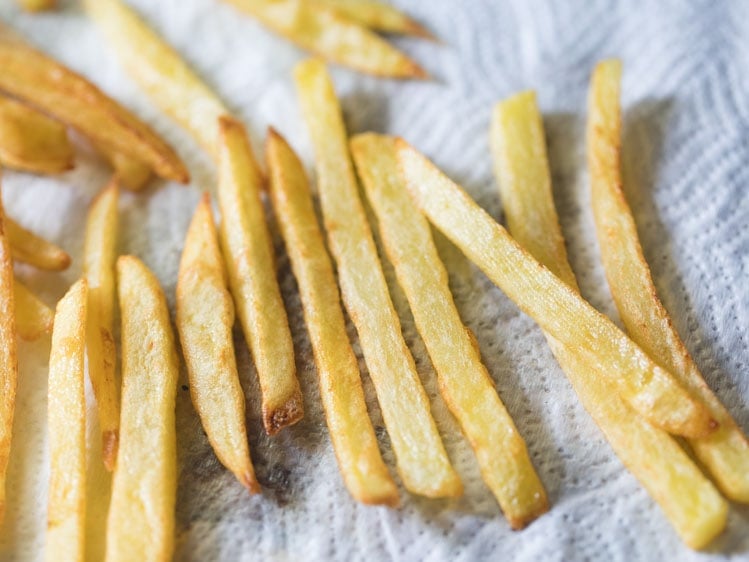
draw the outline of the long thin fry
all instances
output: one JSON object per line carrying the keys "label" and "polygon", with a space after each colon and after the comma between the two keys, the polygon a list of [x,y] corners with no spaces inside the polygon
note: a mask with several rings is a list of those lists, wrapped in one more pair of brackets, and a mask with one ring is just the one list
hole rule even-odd
{"label": "long thin fry", "polygon": [[82,76],[25,43],[4,26],[0,26],[0,89],[34,106],[65,123],[69,124],[94,141],[110,145],[118,150],[150,165],[159,176],[184,183],[190,179],[185,166],[169,145],[148,126]]}
{"label": "long thin fry", "polygon": [[234,319],[234,307],[228,290],[224,263],[220,252],[209,197],[206,193],[196,210],[187,234],[180,264],[177,286],[177,325],[189,376],[191,397],[209,440],[218,458],[251,493],[259,493],[260,489],[250,458],[245,422],[245,401],[237,370],[232,334]]}
{"label": "long thin fry", "polygon": [[50,562],[63,561],[82,561],[84,557],[86,466],[86,434],[84,372],[87,285],[85,279],[76,282],[57,305],[51,346],[48,397],[48,427],[50,454],[50,471],[45,559]]}
{"label": "long thin fry", "polygon": [[138,192],[144,189],[147,185],[152,175],[152,171],[150,167],[143,162],[117,150],[103,144],[99,144],[95,146],[99,152],[108,160],[114,171],[114,177],[120,186],[130,191]]}
{"label": "long thin fry", "polygon": [[[677,532],[687,544],[695,548],[703,547],[726,526],[727,504],[670,435],[633,413],[615,393],[610,392],[603,373],[581,360],[580,356],[547,334],[547,339],[554,354],[584,406],[604,434],[617,455],[658,503]],[[512,97],[496,106],[492,123],[491,139],[496,172],[502,196],[504,212],[512,235],[535,257],[577,292],[576,279],[568,263],[566,251],[553,200],[541,120],[532,91]]]}
{"label": "long thin fry", "polygon": [[408,57],[381,38],[358,23],[340,14],[338,10],[323,3],[300,0],[224,0],[229,4],[257,19],[264,25],[290,40],[302,48],[330,61],[363,72],[381,76],[396,78],[427,78],[425,71]]}
{"label": "long thin fry", "polygon": [[117,456],[119,436],[119,394],[115,375],[116,353],[113,331],[113,321],[115,302],[115,262],[117,251],[118,209],[119,188],[116,181],[111,181],[94,200],[89,208],[85,233],[84,258],[84,274],[89,284],[88,299],[87,340],[88,372],[97,402],[99,424],[102,434],[102,448],[103,462],[109,471],[113,470]]}
{"label": "long thin fry", "polygon": [[350,19],[366,27],[380,32],[411,35],[433,40],[434,36],[425,28],[393,6],[374,0],[311,0],[317,3],[329,6]]}
{"label": "long thin fry", "polygon": [[111,501],[107,527],[106,562],[152,561],[159,562],[171,560],[174,544],[174,527],[177,475],[176,454],[175,404],[178,362],[166,300],[157,280],[144,264],[131,255],[118,258],[117,268],[120,307],[122,318],[122,404],[120,449],[114,475]]}
{"label": "long thin fry", "polygon": [[220,120],[221,138],[218,197],[222,218],[220,233],[221,244],[226,258],[230,286],[239,318],[256,366],[262,394],[263,421],[267,434],[272,435],[303,418],[303,402],[295,368],[293,344],[287,317],[277,279],[271,238],[267,226],[260,194],[262,180],[258,166],[254,159],[243,124],[225,116]]}
{"label": "long thin fry", "polygon": [[708,386],[676,330],[668,313],[659,299],[639,241],[636,225],[622,188],[620,153],[621,145],[621,123],[620,94],[621,62],[610,59],[597,65],[591,81],[588,133],[588,159],[590,170],[593,209],[599,243],[606,276],[621,318],[631,338],[661,366],[674,374],[679,382],[706,406],[721,427],[706,439],[690,440],[689,444],[725,494],[733,500],[749,503],[749,442],[729,413]]}
{"label": "long thin fry", "polygon": [[512,528],[520,529],[548,510],[548,500],[543,486],[533,466],[524,441],[500,399],[468,331],[461,321],[448,286],[447,273],[434,244],[429,224],[412,202],[399,174],[394,138],[364,133],[353,138],[350,144],[357,170],[377,216],[386,252],[395,269],[398,280],[406,295],[418,329],[437,372],[442,395],[475,451],[484,480],[496,497]]}
{"label": "long thin fry", "polygon": [[318,187],[329,245],[337,266],[343,301],[358,332],[360,343],[378,398],[397,461],[398,470],[407,489],[412,492],[431,497],[456,496],[462,494],[462,483],[450,463],[431,413],[429,400],[419,378],[414,361],[403,338],[398,317],[391,300],[380,261],[358,192],[339,103],[325,65],[320,61],[312,59],[299,64],[294,71],[299,98],[315,152]]}
{"label": "long thin fry", "polygon": [[340,298],[331,261],[327,253],[314,210],[306,177],[300,162],[290,147],[280,135],[271,129],[266,144],[266,151],[270,180],[269,191],[298,285],[319,377],[320,391],[333,444],[345,484],[353,497],[366,504],[382,504],[394,506],[398,504],[398,491],[381,456],[372,424],[368,415],[357,361],[347,336]]}
{"label": "long thin fry", "polygon": [[612,389],[616,389],[630,405],[652,423],[673,433],[686,436],[704,436],[715,430],[718,426],[705,407],[694,400],[667,371],[658,366],[608,319],[594,309],[573,290],[537,261],[459,187],[437,169],[432,163],[402,140],[398,139],[398,156],[407,187],[421,211],[476,264],[525,312],[545,330],[567,347],[573,348],[607,377]]}
{"label": "long thin fry", "polygon": [[17,279],[14,279],[14,292],[16,323],[16,328],[19,336],[24,340],[31,341],[38,339],[42,334],[51,332],[54,320],[54,312]]}
{"label": "long thin fry", "polygon": [[54,174],[74,168],[74,152],[63,124],[26,105],[4,95],[0,95],[0,163],[7,168],[43,174]]}
{"label": "long thin fry", "polygon": [[20,261],[44,270],[58,271],[67,269],[71,262],[70,256],[63,250],[54,244],[24,228],[6,215],[5,220],[5,227],[6,235],[10,244],[12,255],[14,260]]}
{"label": "long thin fry", "polygon": [[162,39],[131,9],[119,0],[86,0],[85,4],[88,12],[110,43],[129,74],[159,106],[192,134],[210,154],[217,157],[219,143],[218,118],[230,113],[213,91],[194,73],[176,51]]}

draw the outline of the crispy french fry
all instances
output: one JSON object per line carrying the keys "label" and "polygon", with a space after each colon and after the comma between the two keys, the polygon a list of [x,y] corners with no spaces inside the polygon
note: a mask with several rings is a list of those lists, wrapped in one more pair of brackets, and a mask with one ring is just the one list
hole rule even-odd
{"label": "crispy french fry", "polygon": [[126,70],[153,100],[158,105],[191,133],[212,156],[217,157],[219,144],[218,118],[230,113],[216,95],[189,67],[176,51],[162,39],[131,9],[119,0],[85,0],[87,11],[109,41]]}
{"label": "crispy french fry", "polygon": [[224,263],[220,251],[213,219],[209,195],[205,194],[196,210],[187,234],[180,264],[177,286],[177,325],[189,376],[191,397],[209,440],[218,458],[251,493],[260,493],[250,456],[245,423],[245,401],[237,370],[232,334],[234,319],[234,307],[228,290]]}
{"label": "crispy french fry", "polygon": [[399,175],[394,138],[373,134],[356,135],[349,143],[359,176],[378,219],[385,249],[407,298],[417,326],[438,375],[441,394],[475,451],[484,480],[494,494],[513,529],[520,529],[548,510],[548,500],[543,486],[532,464],[524,441],[500,399],[468,331],[461,321],[448,286],[447,273],[434,244],[429,224],[412,202]]}
{"label": "crispy french fry", "polygon": [[108,161],[114,170],[114,176],[120,186],[130,191],[137,192],[143,190],[147,185],[152,175],[152,171],[150,167],[143,162],[106,145],[100,144],[95,147]]}
{"label": "crispy french fry", "polygon": [[[547,334],[547,339],[554,354],[584,406],[604,434],[617,455],[659,504],[677,532],[687,544],[694,548],[702,548],[726,526],[727,504],[671,436],[633,413],[616,394],[611,392],[606,381],[606,375],[584,361],[575,353]],[[525,92],[496,105],[493,118],[491,137],[496,173],[500,187],[505,215],[511,232],[518,242],[576,292],[577,283],[569,263],[553,200],[541,119],[533,92]]]}
{"label": "crispy french fry", "polygon": [[373,0],[312,0],[313,2],[331,7],[350,19],[372,30],[389,33],[412,35],[423,38],[433,40],[434,36],[425,28],[393,6]]}
{"label": "crispy french fry", "polygon": [[5,227],[6,235],[10,244],[12,255],[14,260],[20,261],[44,270],[57,271],[67,269],[71,262],[70,256],[63,250],[54,244],[24,228],[6,215],[5,220]]}
{"label": "crispy french fry", "polygon": [[330,249],[336,262],[343,301],[358,332],[361,347],[373,382],[396,457],[398,470],[407,489],[412,492],[430,497],[459,496],[462,492],[462,483],[450,463],[430,410],[430,403],[416,371],[415,364],[401,333],[399,319],[392,303],[372,235],[365,216],[348,150],[346,134],[339,104],[324,63],[312,59],[299,64],[294,72],[300,102],[315,152],[318,187]]}
{"label": "crispy french fry", "polygon": [[229,4],[257,19],[264,25],[293,42],[302,48],[330,61],[365,73],[392,78],[428,78],[426,72],[412,60],[381,38],[358,23],[340,14],[338,10],[323,3],[309,2],[301,0],[224,0]]}
{"label": "crispy french fry", "polygon": [[398,157],[407,187],[417,205],[430,221],[450,239],[512,300],[547,332],[566,346],[580,354],[601,373],[605,374],[610,385],[638,412],[652,423],[673,433],[685,436],[705,436],[717,429],[717,423],[706,408],[692,398],[672,375],[657,365],[607,318],[598,312],[577,293],[537,261],[459,187],[437,169],[431,162],[402,140],[398,139]]}
{"label": "crispy french fry", "polygon": [[113,480],[112,495],[107,527],[106,562],[143,560],[154,561],[171,561],[174,543],[174,527],[177,478],[175,408],[178,361],[166,300],[156,278],[141,261],[132,256],[121,256],[117,262],[118,287],[122,324],[122,402],[120,447]]}
{"label": "crispy french fry", "polygon": [[25,43],[6,27],[0,25],[0,66],[3,70],[0,74],[0,89],[34,106],[76,129],[96,142],[109,145],[121,152],[146,163],[161,177],[183,183],[189,181],[189,175],[185,166],[170,146],[148,126],[82,76]]}
{"label": "crispy french fry", "polygon": [[16,319],[16,328],[19,336],[24,340],[31,341],[38,339],[44,333],[49,333],[52,328],[54,320],[54,312],[17,279],[14,279],[14,286],[15,311]]}
{"label": "crispy french fry", "polygon": [[319,377],[320,392],[331,437],[342,476],[349,491],[354,498],[366,504],[383,504],[393,506],[398,504],[398,491],[381,456],[372,424],[368,415],[357,361],[347,336],[340,298],[331,261],[327,253],[314,210],[307,180],[301,164],[291,148],[281,136],[271,129],[266,144],[266,153],[270,178],[269,192],[298,284]]}
{"label": "crispy french fry", "polygon": [[6,485],[6,475],[10,451],[18,372],[17,361],[15,308],[13,266],[10,247],[5,227],[5,219],[3,211],[2,199],[0,195],[0,390],[0,457],[0,522],[2,522],[5,511]]}
{"label": "crispy french fry", "polygon": [[4,95],[0,95],[0,163],[7,168],[43,174],[54,174],[74,168],[74,152],[63,124],[26,105]]}
{"label": "crispy french fry", "polygon": [[57,7],[57,0],[19,0],[19,3],[24,10],[31,12],[37,12],[41,11],[52,10]]}
{"label": "crispy french fry", "polygon": [[86,340],[89,377],[96,397],[99,423],[102,434],[102,449],[103,461],[108,471],[114,470],[118,449],[120,412],[117,380],[115,375],[116,351],[113,333],[113,321],[115,302],[115,263],[117,251],[118,207],[119,190],[117,182],[113,180],[96,197],[89,208],[85,234],[84,257],[84,274],[88,282],[88,311]]}
{"label": "crispy french fry", "polygon": [[719,430],[704,439],[689,440],[689,444],[699,459],[708,469],[722,491],[732,500],[749,503],[749,442],[728,412],[709,388],[675,328],[668,313],[659,299],[639,241],[636,225],[622,188],[620,153],[621,145],[621,123],[620,94],[621,62],[610,60],[598,64],[591,81],[588,133],[588,159],[590,171],[593,209],[599,243],[606,276],[621,318],[631,338],[661,366],[674,374],[679,382],[706,406],[720,425]]}
{"label": "crispy french fry", "polygon": [[266,222],[260,194],[262,180],[258,166],[253,156],[243,124],[228,117],[220,118],[221,140],[219,166],[218,200],[221,213],[220,239],[226,262],[230,286],[239,318],[257,370],[262,396],[262,413],[265,430],[270,436],[303,418],[303,402],[295,368],[293,344],[287,317],[276,275],[272,243]]}
{"label": "crispy french fry", "polygon": [[87,283],[84,278],[75,283],[57,305],[50,354],[48,400],[48,427],[50,454],[50,471],[45,559],[50,562],[62,560],[84,561],[86,466],[86,433],[84,375],[84,354],[85,346]]}

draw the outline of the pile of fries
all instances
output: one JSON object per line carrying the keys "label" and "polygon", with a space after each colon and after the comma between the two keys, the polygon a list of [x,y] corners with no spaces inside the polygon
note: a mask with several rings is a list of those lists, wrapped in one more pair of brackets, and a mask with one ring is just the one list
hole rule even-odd
{"label": "pile of fries", "polygon": [[[41,174],[61,173],[74,166],[75,150],[66,132],[71,127],[88,139],[112,165],[113,177],[91,204],[85,229],[83,274],[52,311],[14,276],[14,261],[53,272],[69,267],[71,256],[0,212],[0,518],[5,509],[5,475],[9,460],[17,378],[17,336],[30,340],[51,332],[48,416],[50,461],[46,558],[84,559],[86,487],[86,372],[94,391],[102,443],[102,463],[114,474],[106,540],[106,560],[168,560],[173,552],[177,474],[175,400],[180,360],[174,343],[179,337],[195,409],[218,459],[252,495],[262,492],[252,464],[232,331],[237,316],[257,371],[264,429],[271,436],[304,418],[304,400],[297,377],[292,334],[276,274],[274,248],[263,205],[266,198],[273,209],[297,283],[319,377],[320,394],[344,485],[363,504],[399,506],[399,489],[381,454],[365,400],[359,368],[345,327],[344,308],[354,324],[392,446],[401,483],[408,492],[431,498],[459,497],[464,487],[447,454],[392,301],[358,185],[373,208],[381,238],[438,377],[440,392],[476,455],[483,478],[513,529],[521,529],[549,510],[549,500],[525,444],[483,364],[475,337],[460,319],[447,282],[448,275],[433,242],[430,224],[444,234],[542,329],[554,355],[579,398],[616,453],[652,496],[685,544],[702,549],[725,528],[729,500],[749,504],[749,443],[731,416],[707,386],[657,296],[621,184],[620,62],[611,59],[596,66],[590,88],[587,144],[593,211],[605,272],[626,333],[582,298],[569,263],[554,204],[541,118],[533,92],[520,93],[496,104],[491,125],[491,150],[509,229],[498,224],[457,185],[403,139],[370,133],[348,137],[331,77],[321,59],[299,63],[292,74],[314,151],[322,225],[318,224],[310,182],[290,144],[273,128],[267,133],[265,173],[254,155],[243,124],[167,43],[121,0],[86,0],[87,11],[145,93],[198,141],[216,161],[218,227],[210,194],[203,194],[186,235],[176,287],[176,335],[160,282],[136,256],[117,256],[119,189],[141,191],[153,174],[177,182],[189,182],[188,166],[152,129],[86,79],[31,46],[7,28],[0,28],[0,160],[6,168]],[[424,77],[419,67],[367,29],[427,36],[427,32],[401,13],[372,1],[353,4],[342,0],[228,0],[279,33],[334,62],[385,76]],[[115,320],[121,321],[121,364],[118,376]],[[55,2],[25,0],[28,9],[47,9]]]}

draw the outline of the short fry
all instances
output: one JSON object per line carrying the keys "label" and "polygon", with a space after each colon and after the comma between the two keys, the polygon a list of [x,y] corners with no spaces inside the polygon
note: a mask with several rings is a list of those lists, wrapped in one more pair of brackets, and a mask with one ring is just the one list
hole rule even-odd
{"label": "short fry", "polygon": [[297,281],[318,372],[321,396],[331,437],[342,476],[349,491],[354,498],[366,504],[382,504],[394,506],[398,504],[398,492],[379,451],[377,440],[367,410],[357,360],[349,342],[334,272],[314,210],[307,180],[301,164],[291,148],[281,136],[271,129],[266,144],[266,151],[270,179],[269,192]]}
{"label": "short fry", "polygon": [[224,0],[229,4],[257,19],[263,24],[301,47],[327,60],[365,73],[392,78],[427,78],[426,72],[412,60],[378,36],[356,22],[340,14],[338,10],[323,3],[294,0]]}
{"label": "short fry", "polygon": [[720,429],[706,438],[689,440],[689,444],[699,459],[708,469],[720,488],[731,499],[749,504],[749,442],[728,412],[708,386],[676,330],[668,313],[659,299],[639,241],[636,225],[622,188],[620,153],[621,143],[621,111],[619,102],[620,92],[621,62],[610,60],[598,64],[591,81],[588,133],[588,159],[590,171],[593,209],[602,259],[609,286],[621,318],[631,338],[661,366],[674,374],[679,382],[706,406],[720,425]]}
{"label": "short fry", "polygon": [[86,341],[89,377],[96,397],[99,423],[102,434],[102,447],[103,461],[108,471],[113,470],[117,456],[119,436],[119,394],[115,375],[116,353],[113,331],[113,319],[116,296],[115,291],[115,263],[117,251],[118,209],[119,190],[116,181],[112,181],[94,200],[89,208],[85,233],[84,256],[84,274],[88,282],[88,309]]}
{"label": "short fry", "polygon": [[107,525],[106,562],[142,560],[164,562],[172,559],[174,543],[174,527],[177,478],[175,408],[178,361],[166,300],[157,280],[141,261],[132,256],[122,256],[117,261],[119,299],[122,318],[122,406],[120,447],[113,480],[112,495]]}
{"label": "short fry", "polygon": [[130,191],[137,192],[143,190],[147,185],[152,176],[152,170],[148,165],[141,161],[105,145],[98,145],[96,149],[108,160],[114,171],[114,177],[120,186]]}
{"label": "short fry", "polygon": [[336,262],[343,301],[357,330],[361,346],[378,398],[397,461],[398,470],[407,489],[411,492],[431,497],[459,496],[462,492],[462,482],[450,463],[430,409],[429,400],[419,378],[413,358],[404,340],[397,314],[392,303],[382,268],[358,191],[340,107],[329,75],[323,62],[312,59],[299,64],[294,72],[300,102],[315,152],[318,188],[330,248]]}
{"label": "short fry", "polygon": [[62,560],[84,561],[86,466],[86,434],[84,372],[84,361],[86,318],[86,280],[82,279],[73,285],[57,306],[51,345],[48,391],[48,427],[50,454],[50,475],[48,501],[48,516],[45,552],[45,559],[50,562]]}
{"label": "short fry", "polygon": [[261,389],[263,420],[266,431],[270,436],[303,418],[302,395],[296,375],[293,344],[287,316],[276,275],[272,241],[267,226],[260,194],[262,180],[258,166],[254,159],[243,124],[225,116],[220,121],[221,137],[219,167],[218,199],[222,217],[220,238],[226,262],[230,286],[239,318],[255,364]]}
{"label": "short fry", "polygon": [[428,39],[434,39],[433,35],[421,25],[391,5],[374,0],[312,0],[320,4],[329,6],[350,19],[372,30],[388,33],[412,35]]}
{"label": "short fry", "polygon": [[68,138],[65,126],[61,123],[26,105],[4,95],[0,95],[0,162],[3,166],[22,171],[43,174],[54,174],[74,168],[74,151]]}
{"label": "short fry", "polygon": [[[616,394],[611,393],[605,379],[606,375],[584,361],[576,353],[547,334],[551,349],[587,411],[601,429],[615,452],[661,507],[676,531],[690,547],[699,548],[705,546],[726,526],[727,504],[670,435],[634,414]],[[497,104],[492,121],[491,141],[496,173],[502,197],[504,210],[511,233],[535,257],[577,292],[576,279],[568,262],[564,241],[554,206],[541,118],[532,92],[524,92]]]}
{"label": "short fry", "polygon": [[398,157],[407,187],[417,205],[430,221],[450,239],[511,299],[546,331],[566,346],[580,354],[601,373],[605,373],[608,381],[633,408],[652,423],[672,433],[687,436],[706,436],[718,427],[706,408],[694,400],[682,386],[666,371],[657,365],[607,318],[595,310],[572,289],[537,261],[459,187],[437,169],[431,162],[402,140],[398,139]]}
{"label": "short fry", "polygon": [[219,459],[251,493],[260,493],[250,456],[245,421],[245,401],[237,370],[232,334],[234,319],[234,306],[228,290],[224,263],[220,252],[209,197],[206,193],[196,209],[187,234],[180,264],[176,293],[177,299],[176,321],[189,376],[191,397],[213,449]]}
{"label": "short fry", "polygon": [[0,27],[0,67],[3,71],[0,75],[0,90],[12,95],[73,127],[96,142],[108,145],[151,166],[157,174],[164,178],[184,183],[190,179],[185,166],[170,146],[148,126],[82,76],[25,43],[6,27]]}
{"label": "short fry", "polygon": [[14,260],[20,261],[41,269],[55,271],[67,269],[71,262],[70,256],[63,250],[54,244],[24,228],[10,218],[5,217],[5,227],[6,235],[10,244],[12,255]]}
{"label": "short fry", "polygon": [[24,285],[15,278],[14,285],[15,313],[16,317],[16,328],[19,336],[23,339],[29,341],[35,340],[45,333],[49,333],[52,328],[54,320],[54,312],[45,304],[40,300]]}

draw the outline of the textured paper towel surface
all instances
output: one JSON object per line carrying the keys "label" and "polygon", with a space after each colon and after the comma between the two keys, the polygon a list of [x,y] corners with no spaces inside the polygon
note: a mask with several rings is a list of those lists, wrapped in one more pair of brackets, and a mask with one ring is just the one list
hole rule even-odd
{"label": "textured paper towel surface", "polygon": [[[583,140],[587,80],[596,60],[615,55],[624,59],[625,163],[628,193],[659,293],[707,379],[744,429],[749,429],[749,282],[749,168],[749,49],[746,45],[749,6],[741,2],[490,1],[402,0],[398,3],[445,41],[443,45],[404,39],[395,41],[436,76],[431,83],[393,83],[334,68],[333,74],[351,133],[371,130],[403,135],[458,181],[498,220],[503,213],[492,175],[487,136],[492,103],[521,89],[536,88],[544,115],[556,199],[573,264],[585,296],[604,313],[615,314],[599,262],[589,207]],[[449,453],[465,483],[465,497],[454,502],[421,500],[402,491],[401,509],[358,506],[348,495],[340,478],[321,409],[314,367],[294,280],[277,234],[278,273],[291,320],[307,415],[302,422],[270,440],[261,430],[257,380],[239,333],[237,339],[253,459],[264,490],[263,497],[250,497],[214,457],[184,388],[178,390],[179,467],[176,560],[201,560],[584,560],[745,559],[749,554],[749,509],[732,506],[728,529],[707,556],[691,554],[679,541],[653,500],[623,467],[574,396],[537,327],[441,237],[437,237],[460,312],[477,336],[486,365],[528,445],[551,502],[552,511],[521,532],[511,532],[480,476],[474,457],[439,396],[432,370],[388,265],[392,293]],[[29,17],[8,0],[0,9],[2,17],[41,47],[89,77],[152,124],[181,152],[194,176],[189,187],[156,182],[143,196],[123,195],[121,203],[121,252],[138,254],[158,274],[172,306],[181,243],[200,191],[213,189],[214,169],[189,136],[161,114],[125,75],[76,4],[68,1],[61,12]],[[279,129],[311,165],[310,144],[298,110],[290,72],[303,53],[216,0],[132,0],[132,4],[183,54],[249,126],[257,149],[268,123]],[[40,560],[42,555],[48,470],[45,435],[48,340],[21,346],[19,395],[10,468],[7,517],[0,536],[1,560]],[[18,273],[52,305],[80,273],[85,207],[107,178],[107,169],[95,155],[84,153],[76,170],[53,179],[6,172],[2,180],[8,214],[64,246],[74,257],[73,267],[62,275],[21,268]],[[106,480],[97,461],[91,467],[90,537],[102,536]],[[371,386],[362,363],[369,406],[387,463],[393,469],[393,456]],[[101,541],[93,540],[89,560],[100,560]]]}

